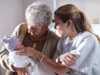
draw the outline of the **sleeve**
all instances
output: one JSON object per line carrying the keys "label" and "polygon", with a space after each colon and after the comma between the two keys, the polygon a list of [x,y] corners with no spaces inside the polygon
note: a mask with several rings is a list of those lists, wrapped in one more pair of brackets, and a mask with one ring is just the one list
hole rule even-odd
{"label": "sleeve", "polygon": [[[7,51],[3,45],[2,46],[0,50],[0,64],[3,68],[7,70],[14,71],[14,70],[10,63],[9,64],[8,53],[9,55],[8,50]],[[14,30],[12,34],[10,35],[21,37],[21,38],[25,36],[26,31],[27,30],[23,29],[25,25],[23,24],[19,24]]]}
{"label": "sleeve", "polygon": [[100,57],[100,43],[97,43],[97,45],[96,49],[94,53],[94,58],[92,59],[92,63],[88,73],[88,75],[100,75],[100,58],[97,57]]}
{"label": "sleeve", "polygon": [[89,68],[90,68],[90,64],[93,53],[95,49],[95,41],[92,37],[88,37],[83,39],[75,50],[81,53],[80,54],[80,55],[75,64],[70,67],[76,70],[76,73],[85,73],[86,74],[87,73]]}
{"label": "sleeve", "polygon": [[3,46],[0,50],[0,63],[1,67],[5,69],[6,70],[14,71],[13,67],[12,66],[9,62],[8,55],[8,50],[6,50]]}

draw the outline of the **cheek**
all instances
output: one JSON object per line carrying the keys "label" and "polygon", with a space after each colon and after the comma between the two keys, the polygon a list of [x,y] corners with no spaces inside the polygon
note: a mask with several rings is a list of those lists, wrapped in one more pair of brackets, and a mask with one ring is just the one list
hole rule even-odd
{"label": "cheek", "polygon": [[65,30],[65,32],[68,36],[69,35],[72,29],[72,28],[67,27]]}
{"label": "cheek", "polygon": [[56,26],[56,30],[61,31],[63,31],[63,28],[60,26]]}
{"label": "cheek", "polygon": [[62,27],[58,26],[56,28],[56,33],[62,36],[64,33],[64,31]]}

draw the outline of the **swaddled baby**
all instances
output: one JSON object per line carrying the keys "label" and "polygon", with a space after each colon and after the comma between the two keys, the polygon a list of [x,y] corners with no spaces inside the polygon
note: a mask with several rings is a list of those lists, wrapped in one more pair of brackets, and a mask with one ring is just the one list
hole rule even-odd
{"label": "swaddled baby", "polygon": [[[20,48],[23,48],[24,46],[21,44],[20,40],[16,36],[7,36],[2,39],[2,41],[6,49],[9,51],[9,61],[14,67],[17,67],[17,68],[27,68],[29,74],[32,75],[31,71],[32,72],[32,66],[34,64],[34,62],[32,62],[32,60],[28,56],[25,56],[25,55],[18,55],[16,54],[16,51],[19,51],[20,50]],[[27,65],[32,64],[30,66]],[[19,49],[19,50],[18,49]]]}

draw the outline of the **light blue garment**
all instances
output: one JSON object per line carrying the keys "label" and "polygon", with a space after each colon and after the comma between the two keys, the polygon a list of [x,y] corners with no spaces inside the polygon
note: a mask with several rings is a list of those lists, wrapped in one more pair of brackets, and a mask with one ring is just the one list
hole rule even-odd
{"label": "light blue garment", "polygon": [[100,75],[100,44],[99,44],[95,52],[94,53],[94,57],[93,57],[91,66],[89,70],[88,75]]}
{"label": "light blue garment", "polygon": [[[63,39],[60,40],[57,49],[58,47],[58,51],[63,50],[62,54],[64,52],[65,53],[66,52],[70,52],[74,50],[78,51],[80,54],[79,58],[77,59],[75,64],[69,67],[75,70],[72,74],[69,75],[99,75],[97,74],[93,74],[92,71],[93,73],[92,69],[94,68],[95,71],[96,69],[95,73],[96,71],[99,72],[99,71],[98,67],[99,69],[100,67],[96,66],[95,63],[97,63],[99,66],[98,62],[99,64],[99,58],[97,58],[97,61],[95,61],[97,53],[98,53],[98,57],[100,54],[98,51],[99,48],[100,50],[99,46],[98,48],[99,43],[97,39],[92,33],[88,32],[83,32],[85,33],[79,33],[73,40],[68,40],[68,37],[66,40],[66,38],[62,40]],[[69,49],[69,46],[67,49],[67,45],[69,44],[69,42],[71,45]],[[72,41],[72,43],[70,43],[70,42]],[[91,73],[91,74],[88,73],[92,72]],[[94,60],[95,62],[93,62]]]}

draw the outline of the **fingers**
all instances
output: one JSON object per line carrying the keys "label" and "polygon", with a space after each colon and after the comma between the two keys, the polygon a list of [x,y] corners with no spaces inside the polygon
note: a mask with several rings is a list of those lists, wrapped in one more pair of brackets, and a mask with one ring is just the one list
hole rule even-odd
{"label": "fingers", "polygon": [[34,53],[36,56],[36,53],[34,49],[30,47],[24,47],[24,48],[18,51],[16,51],[16,54],[19,55],[24,55],[29,56],[33,56]]}
{"label": "fingers", "polygon": [[69,58],[71,60],[76,60],[76,56],[72,54],[67,54],[69,55],[65,56],[65,58]]}
{"label": "fingers", "polygon": [[24,53],[26,53],[24,49],[20,49],[22,50],[16,51],[17,56],[18,55],[27,55]]}
{"label": "fingers", "polygon": [[76,57],[76,56],[70,53],[68,53],[66,54],[61,56],[60,61],[61,59],[62,64],[67,65],[65,66],[69,66],[75,64],[77,58]]}
{"label": "fingers", "polygon": [[56,60],[56,63],[61,63],[60,59],[58,57]]}
{"label": "fingers", "polygon": [[76,57],[71,54],[67,55],[69,56],[66,56],[64,60],[65,60],[65,63],[66,61],[68,65],[71,65],[75,63],[76,59]]}
{"label": "fingers", "polygon": [[63,64],[65,64],[67,66],[73,65],[75,62],[75,60],[71,60],[71,59],[67,57],[66,59],[63,59]]}
{"label": "fingers", "polygon": [[28,75],[28,73],[23,71],[17,71],[18,75]]}
{"label": "fingers", "polygon": [[17,68],[16,71],[18,74],[19,75],[28,75],[28,73],[26,69],[24,68]]}

